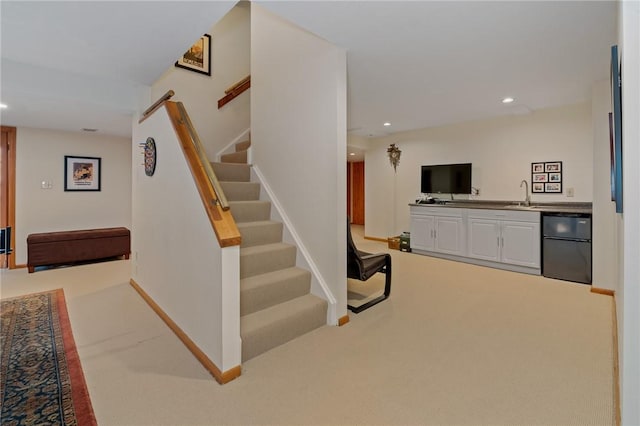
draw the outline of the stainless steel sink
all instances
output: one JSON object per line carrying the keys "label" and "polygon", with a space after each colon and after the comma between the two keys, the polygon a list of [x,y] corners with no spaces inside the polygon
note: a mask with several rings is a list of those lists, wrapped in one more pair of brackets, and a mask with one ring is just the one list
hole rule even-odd
{"label": "stainless steel sink", "polygon": [[530,210],[535,208],[538,206],[533,206],[515,205],[511,204],[510,205],[506,205],[502,208],[508,209],[519,210]]}
{"label": "stainless steel sink", "polygon": [[531,206],[517,205],[508,205],[504,207],[508,209],[521,210],[552,210],[557,209],[557,206],[547,205],[535,205]]}

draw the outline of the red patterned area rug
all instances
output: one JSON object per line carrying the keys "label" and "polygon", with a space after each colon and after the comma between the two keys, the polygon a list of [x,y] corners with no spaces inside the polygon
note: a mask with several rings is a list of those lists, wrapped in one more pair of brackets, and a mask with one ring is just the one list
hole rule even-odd
{"label": "red patterned area rug", "polygon": [[28,295],[0,301],[1,332],[0,337],[0,400],[1,404],[0,425],[97,425],[70,326],[63,289],[58,290]]}

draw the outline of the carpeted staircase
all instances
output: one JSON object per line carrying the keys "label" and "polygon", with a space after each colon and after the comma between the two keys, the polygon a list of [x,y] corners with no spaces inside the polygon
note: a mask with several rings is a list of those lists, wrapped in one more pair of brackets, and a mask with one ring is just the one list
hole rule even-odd
{"label": "carpeted staircase", "polygon": [[250,181],[250,167],[247,163],[247,152],[251,141],[236,144],[236,152],[223,155],[220,163],[211,164],[229,202],[231,211],[242,237],[240,252],[240,294],[242,360],[245,361],[312,330],[326,324],[327,302],[310,293],[311,275],[309,271],[296,267],[296,246],[282,242],[283,223],[270,220],[271,204],[267,201],[260,201],[260,183]]}

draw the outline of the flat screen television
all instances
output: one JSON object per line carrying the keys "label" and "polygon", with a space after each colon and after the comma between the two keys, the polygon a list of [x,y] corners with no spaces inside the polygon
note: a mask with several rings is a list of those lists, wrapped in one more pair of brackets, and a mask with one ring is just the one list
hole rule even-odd
{"label": "flat screen television", "polygon": [[421,192],[431,194],[435,193],[452,194],[471,194],[471,177],[472,163],[464,163],[462,164],[428,165],[423,165],[421,169]]}

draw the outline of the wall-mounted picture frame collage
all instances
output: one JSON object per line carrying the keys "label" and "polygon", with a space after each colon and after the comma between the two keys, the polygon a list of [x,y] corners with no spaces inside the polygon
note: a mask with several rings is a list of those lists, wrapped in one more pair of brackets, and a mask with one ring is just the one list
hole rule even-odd
{"label": "wall-mounted picture frame collage", "polygon": [[561,161],[556,161],[552,162],[540,162],[532,163],[531,168],[531,183],[532,193],[562,193],[562,173],[563,169]]}

